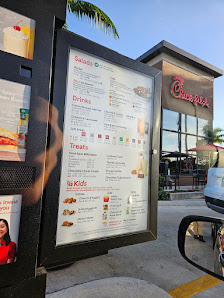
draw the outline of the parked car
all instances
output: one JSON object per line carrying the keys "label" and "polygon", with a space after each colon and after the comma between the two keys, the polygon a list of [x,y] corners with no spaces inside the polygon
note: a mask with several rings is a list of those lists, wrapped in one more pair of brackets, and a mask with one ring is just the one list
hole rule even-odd
{"label": "parked car", "polygon": [[207,182],[204,192],[205,199],[207,206],[213,210],[218,212],[224,214],[224,151],[219,151],[216,162],[214,164],[208,171]]}
{"label": "parked car", "polygon": [[[224,281],[224,220],[222,219],[205,217],[201,216],[186,216],[182,221],[179,227],[178,236],[178,244],[179,250],[183,257],[190,263],[200,269]],[[207,183],[204,192],[205,200],[208,207],[217,212],[224,214],[224,150],[218,153],[216,162],[214,164],[208,171],[207,179]],[[194,257],[201,251],[203,243],[205,251],[207,250],[207,255],[210,256],[210,263],[205,260],[205,263],[202,262],[200,263],[197,258],[193,259],[188,257],[189,250],[192,253],[187,246],[187,241],[185,241],[186,235],[189,237],[186,232],[191,224],[194,222],[198,222],[200,221],[204,223],[210,222],[212,229],[211,234],[213,242],[213,246],[208,246],[210,245],[206,241],[197,245],[191,246],[190,249],[194,249]],[[212,263],[212,267],[208,265]],[[187,255],[184,253],[187,252]]]}

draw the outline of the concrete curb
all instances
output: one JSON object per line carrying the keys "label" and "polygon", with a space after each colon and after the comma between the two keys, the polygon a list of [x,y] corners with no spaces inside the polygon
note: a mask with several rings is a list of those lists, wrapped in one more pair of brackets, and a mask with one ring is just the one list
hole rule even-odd
{"label": "concrete curb", "polygon": [[115,277],[113,278],[109,278],[97,280],[72,287],[50,294],[45,295],[48,298],[74,298],[72,297],[79,298],[124,298],[122,297],[131,298],[170,298],[171,296],[163,290],[155,285],[150,284],[146,281],[132,278],[124,277]]}
{"label": "concrete curb", "polygon": [[158,207],[167,206],[176,206],[193,207],[200,207],[204,206],[205,208],[206,204],[204,198],[200,199],[184,199],[180,200],[166,201],[158,201]]}
{"label": "concrete curb", "polygon": [[170,199],[172,200],[189,199],[199,199],[204,198],[204,191],[199,191],[195,192],[186,192],[174,193],[170,193]]}

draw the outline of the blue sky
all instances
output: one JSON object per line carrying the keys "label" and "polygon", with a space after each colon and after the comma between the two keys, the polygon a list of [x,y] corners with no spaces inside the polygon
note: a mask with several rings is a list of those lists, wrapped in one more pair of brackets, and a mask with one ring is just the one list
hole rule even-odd
{"label": "blue sky", "polygon": [[[165,40],[184,50],[221,69],[224,70],[224,16],[224,0],[178,0],[140,0],[136,1],[132,0],[92,0],[91,2],[103,10],[111,19],[114,23],[119,33],[120,39],[115,40],[112,35],[106,36],[104,33],[93,26],[90,26],[88,20],[81,20],[74,16],[67,14],[68,29],[73,32],[118,52],[123,55],[135,59],[144,53],[162,40]],[[218,126],[224,129],[224,76],[214,80],[214,127]]]}

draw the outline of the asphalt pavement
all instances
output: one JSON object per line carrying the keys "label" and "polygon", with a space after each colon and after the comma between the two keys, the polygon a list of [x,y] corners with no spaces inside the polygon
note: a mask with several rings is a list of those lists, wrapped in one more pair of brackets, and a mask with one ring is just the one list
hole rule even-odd
{"label": "asphalt pavement", "polygon": [[[158,205],[158,236],[156,241],[147,242],[120,248],[111,250],[105,255],[75,262],[74,264],[65,269],[48,272],[47,279],[47,297],[80,297],[84,298],[101,297],[107,298],[120,297],[170,297],[167,292],[187,283],[202,277],[207,274],[193,266],[183,259],[179,252],[177,245],[177,234],[180,221],[184,216],[191,215],[202,215],[206,216],[221,217],[217,213],[209,209],[206,205],[203,199],[186,199],[188,200],[160,201]],[[217,286],[198,294],[193,297],[200,297],[223,296],[223,283]]]}

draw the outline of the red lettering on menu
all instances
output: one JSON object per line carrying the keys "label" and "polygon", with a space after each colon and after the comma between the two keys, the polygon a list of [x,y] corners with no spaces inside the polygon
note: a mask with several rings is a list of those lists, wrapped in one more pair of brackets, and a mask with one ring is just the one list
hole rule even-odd
{"label": "red lettering on menu", "polygon": [[81,102],[82,103],[91,104],[91,100],[90,100],[86,98],[78,97],[74,95],[73,96],[73,101]]}
{"label": "red lettering on menu", "polygon": [[88,150],[88,146],[84,145],[78,145],[71,142],[70,143],[70,148],[73,149]]}
{"label": "red lettering on menu", "polygon": [[67,186],[69,187],[78,186],[87,186],[87,182],[83,180],[84,181],[75,181],[73,182],[72,180],[68,180],[67,182]]}
{"label": "red lettering on menu", "polygon": [[203,107],[205,107],[209,108],[209,104],[206,97],[205,99],[197,94],[194,96],[192,96],[191,92],[189,93],[187,93],[183,91],[183,87],[184,79],[179,76],[176,76],[175,75],[173,84],[171,86],[171,94],[176,98],[183,99],[190,102],[194,104],[195,106],[200,105]]}
{"label": "red lettering on menu", "polygon": [[86,60],[82,58],[80,58],[77,56],[75,56],[75,61],[85,64],[91,66],[93,66],[93,64],[90,60]]}
{"label": "red lettering on menu", "polygon": [[87,186],[87,182],[83,180],[84,181],[74,181],[74,186]]}

